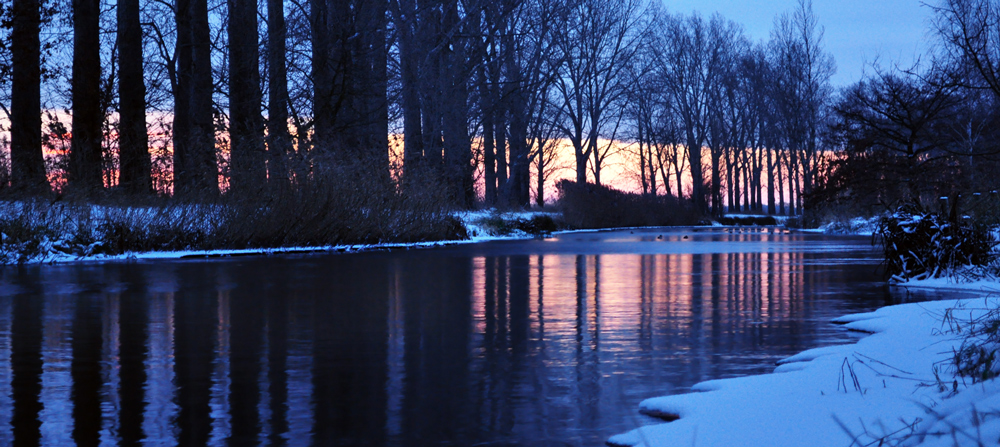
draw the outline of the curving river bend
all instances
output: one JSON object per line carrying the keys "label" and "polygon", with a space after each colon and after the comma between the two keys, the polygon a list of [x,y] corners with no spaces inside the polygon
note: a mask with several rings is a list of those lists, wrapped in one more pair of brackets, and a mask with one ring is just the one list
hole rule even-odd
{"label": "curving river bend", "polygon": [[876,271],[878,263],[869,238],[704,228],[700,229],[655,229],[563,234],[551,239],[495,242],[416,250],[294,257],[256,257],[210,260],[13,267],[0,269],[0,445],[225,445],[369,445],[373,446],[474,445],[602,445],[608,436],[654,421],[636,412],[641,399],[683,391],[702,380],[770,372],[776,360],[816,346],[847,342],[857,337],[828,322],[838,315],[872,310],[894,301]]}

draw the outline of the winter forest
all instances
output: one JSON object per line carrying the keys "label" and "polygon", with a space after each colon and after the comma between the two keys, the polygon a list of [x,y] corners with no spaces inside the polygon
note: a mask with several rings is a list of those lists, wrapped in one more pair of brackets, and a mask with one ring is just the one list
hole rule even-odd
{"label": "winter forest", "polygon": [[814,211],[847,209],[862,215],[907,201],[937,206],[939,196],[994,191],[1000,94],[1000,6],[994,0],[945,0],[933,3],[935,51],[913,66],[874,62],[865,78],[841,89],[830,84],[836,63],[824,48],[824,29],[809,0],[775,18],[769,40],[753,42],[738,23],[721,16],[680,13],[655,0],[269,0],[256,2],[228,0],[15,0],[1,4],[0,55],[0,189],[10,195],[141,202],[151,196],[191,202],[328,199],[330,207],[355,207],[374,196],[408,206],[417,202],[456,210],[483,206],[524,207],[554,202],[553,185],[558,178],[599,186],[610,184],[606,171],[613,163],[627,179],[609,185],[634,195],[666,197],[704,217],[734,212],[801,215]]}

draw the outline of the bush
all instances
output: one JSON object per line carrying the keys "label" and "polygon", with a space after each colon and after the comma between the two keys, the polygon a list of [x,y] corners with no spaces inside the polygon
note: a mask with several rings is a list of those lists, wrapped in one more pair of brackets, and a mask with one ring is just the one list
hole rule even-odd
{"label": "bush", "polygon": [[718,219],[718,222],[723,225],[732,226],[736,225],[743,226],[772,226],[777,225],[777,220],[772,216],[725,216]]}
{"label": "bush", "polygon": [[699,222],[700,217],[687,202],[668,196],[651,196],[629,193],[602,186],[591,184],[581,184],[564,179],[557,184],[560,196],[558,205],[567,224],[576,228],[602,228],[652,226],[693,225]]}
{"label": "bush", "polygon": [[177,200],[149,198],[129,198],[101,205],[58,199],[55,203],[37,200],[0,202],[0,264],[22,263],[52,260],[60,256],[116,255],[130,252],[291,247],[406,242],[468,238],[463,224],[448,213],[447,203],[431,184],[401,192],[392,180],[374,181],[360,173],[332,176],[335,181],[313,182],[282,190],[270,189],[253,194],[222,196],[209,203],[187,203]]}
{"label": "bush", "polygon": [[498,236],[509,235],[513,233],[520,232],[535,235],[540,235],[557,231],[561,228],[550,215],[544,214],[536,214],[527,219],[520,217],[513,216],[494,211],[494,212],[485,217],[477,219],[473,221],[474,226],[479,227],[489,235]]}
{"label": "bush", "polygon": [[984,266],[992,262],[994,258],[993,249],[997,243],[989,227],[968,219],[957,222],[948,221],[937,214],[901,209],[880,219],[874,236],[884,251],[884,264],[887,275],[899,280],[934,278],[946,273],[954,273],[958,267],[975,266]]}
{"label": "bush", "polygon": [[223,198],[210,240],[213,246],[232,248],[260,248],[349,244],[371,244],[387,242],[418,242],[422,241],[467,238],[460,223],[453,219],[447,209],[447,200],[426,187],[410,192],[399,192],[393,182],[373,180],[374,176],[366,176],[354,173],[332,176],[335,180],[307,184],[288,191],[267,191],[251,196],[234,196]]}

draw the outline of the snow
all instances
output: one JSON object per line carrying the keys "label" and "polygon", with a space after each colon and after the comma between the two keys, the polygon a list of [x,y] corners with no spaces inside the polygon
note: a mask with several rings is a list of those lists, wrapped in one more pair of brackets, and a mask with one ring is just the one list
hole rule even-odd
{"label": "snow", "polygon": [[979,291],[986,293],[1000,293],[1000,281],[995,278],[985,278],[968,281],[962,281],[950,276],[943,276],[936,278],[931,278],[895,283],[891,286],[906,289],[922,290],[920,289],[943,290]]}
{"label": "snow", "polygon": [[787,446],[814,445],[879,445],[880,440],[889,445],[963,445],[977,439],[996,441],[1000,435],[1000,419],[989,413],[1000,411],[1000,384],[993,380],[975,385],[955,376],[947,367],[953,351],[963,340],[943,322],[947,311],[960,322],[981,315],[986,307],[1000,305],[998,297],[905,304],[886,307],[870,313],[845,316],[834,320],[850,330],[872,333],[856,343],[808,350],[779,362],[773,374],[707,381],[693,386],[693,393],[651,398],[639,404],[643,413],[679,418],[672,422],[647,426],[609,438],[609,446],[697,446],[748,445]]}
{"label": "snow", "polygon": [[427,242],[337,245],[302,247],[290,247],[257,249],[202,250],[161,251],[149,252],[133,252],[116,255],[97,254],[86,256],[79,256],[56,251],[39,258],[34,259],[29,263],[44,263],[48,264],[78,262],[98,262],[144,260],[159,260],[226,257],[265,255],[283,255],[330,253],[346,253],[384,250],[425,248],[482,242],[485,238],[474,240],[428,241]]}
{"label": "snow", "polygon": [[319,246],[214,250],[192,250],[141,252],[132,252],[116,255],[94,254],[78,255],[70,253],[68,249],[70,235],[57,240],[44,240],[39,249],[40,255],[28,260],[28,264],[46,264],[80,262],[104,262],[138,260],[158,260],[227,257],[262,255],[331,253],[342,253],[397,249],[411,249],[474,243],[496,240],[528,239],[535,236],[519,231],[515,231],[509,234],[496,234],[480,223],[487,218],[498,216],[506,220],[529,219],[537,215],[553,214],[535,211],[499,213],[491,210],[454,213],[467,228],[470,238],[466,240],[433,241],[406,243],[354,244]]}
{"label": "snow", "polygon": [[517,230],[507,234],[500,234],[488,224],[490,220],[501,219],[505,221],[530,220],[536,216],[549,216],[555,218],[559,217],[558,213],[554,213],[538,211],[512,211],[502,212],[491,209],[471,211],[460,211],[452,214],[462,222],[471,240],[477,242],[494,240],[517,239],[532,238],[530,234]]}
{"label": "snow", "polygon": [[870,218],[860,217],[855,217],[846,221],[831,221],[820,226],[817,230],[824,233],[831,234],[873,235],[879,222],[880,216],[868,217]]}

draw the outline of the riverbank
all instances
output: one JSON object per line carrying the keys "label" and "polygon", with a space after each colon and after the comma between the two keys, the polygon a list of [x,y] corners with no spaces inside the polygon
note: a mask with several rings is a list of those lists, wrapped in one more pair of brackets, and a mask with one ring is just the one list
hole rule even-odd
{"label": "riverbank", "polygon": [[781,361],[772,374],[708,381],[693,386],[692,393],[647,399],[640,404],[640,412],[675,421],[643,427],[609,438],[608,446],[689,446],[748,445],[787,446],[818,445],[962,445],[996,441],[1000,435],[1000,386],[996,379],[978,383],[956,375],[951,361],[963,343],[962,327],[1000,304],[1000,298],[985,297],[977,299],[938,301],[889,306],[870,313],[850,315],[833,320],[847,329],[871,334],[854,343],[809,350]]}
{"label": "riverbank", "polygon": [[514,212],[484,211],[455,212],[452,217],[460,224],[466,239],[449,239],[409,242],[386,242],[363,244],[346,244],[234,249],[185,249],[138,251],[129,251],[122,253],[100,253],[100,244],[91,242],[82,246],[73,234],[43,235],[30,249],[32,256],[3,256],[7,264],[56,264],[80,262],[107,262],[139,260],[197,259],[231,257],[335,253],[351,253],[382,250],[414,249],[502,240],[528,239],[542,236],[561,230],[553,220],[554,213],[536,211]]}
{"label": "riverbank", "polygon": [[[412,231],[398,232],[390,225],[380,231],[381,236],[364,233],[370,227],[386,227],[379,224],[351,222],[341,225],[356,232],[348,235],[327,234],[338,230],[324,230],[323,237],[292,237],[294,242],[285,246],[276,245],[273,235],[247,248],[248,243],[238,243],[240,236],[261,239],[260,233],[278,233],[273,227],[261,232],[236,216],[229,216],[224,207],[204,205],[186,205],[121,208],[106,206],[50,205],[33,203],[1,202],[0,207],[0,264],[49,264],[79,262],[232,257],[241,256],[305,254],[420,248],[491,241],[536,238],[560,232],[579,231],[609,231],[641,227],[622,227],[595,229],[575,229],[567,224],[560,213],[547,210],[512,211],[484,210],[446,213],[442,216],[423,218],[404,217]],[[736,228],[758,226],[767,221],[787,232],[787,217],[728,215],[721,220]],[[330,238],[357,243],[315,244],[293,243],[300,240],[321,240]],[[240,228],[234,231],[228,222],[240,222]],[[723,226],[718,222],[705,222],[705,226]],[[825,231],[829,233],[848,234],[840,231]],[[274,227],[274,222],[265,222],[266,226]]]}

